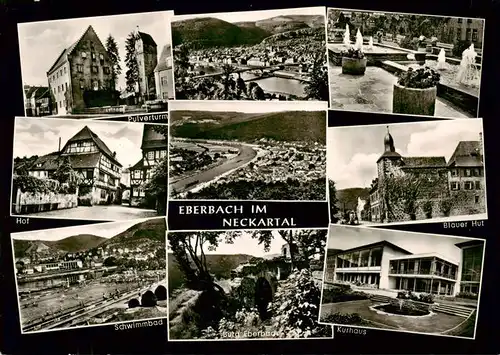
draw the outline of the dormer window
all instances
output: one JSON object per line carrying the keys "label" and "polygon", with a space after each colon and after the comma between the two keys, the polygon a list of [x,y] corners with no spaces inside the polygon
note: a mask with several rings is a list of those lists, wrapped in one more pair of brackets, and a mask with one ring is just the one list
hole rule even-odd
{"label": "dormer window", "polygon": [[82,52],[81,55],[82,58],[86,58],[87,56],[86,52]]}
{"label": "dormer window", "polygon": [[40,163],[39,163],[35,165],[37,166],[35,167],[39,168],[43,165]]}

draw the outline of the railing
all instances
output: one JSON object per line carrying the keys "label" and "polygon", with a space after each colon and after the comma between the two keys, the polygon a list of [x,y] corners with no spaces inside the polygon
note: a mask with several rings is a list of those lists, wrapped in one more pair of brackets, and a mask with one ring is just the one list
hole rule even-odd
{"label": "railing", "polygon": [[456,279],[457,276],[454,274],[447,274],[435,271],[431,272],[430,270],[398,270],[400,271],[391,269],[388,273],[394,275],[400,274],[409,275],[423,275],[438,276],[451,279]]}

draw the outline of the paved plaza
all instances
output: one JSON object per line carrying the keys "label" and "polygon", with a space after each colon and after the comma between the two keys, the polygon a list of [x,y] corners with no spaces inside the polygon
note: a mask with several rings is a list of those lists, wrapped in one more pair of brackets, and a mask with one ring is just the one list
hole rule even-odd
{"label": "paved plaza", "polygon": [[[392,113],[392,97],[393,85],[398,80],[395,76],[381,68],[369,65],[366,69],[365,75],[357,76],[342,74],[342,67],[329,64],[330,98],[331,108],[352,111],[357,111],[377,113]],[[438,97],[436,103],[435,116],[441,117],[458,118],[470,118],[471,116],[465,112],[455,107],[450,103]]]}
{"label": "paved plaza", "polygon": [[75,208],[56,210],[29,214],[29,216],[40,217],[59,217],[71,219],[105,220],[128,220],[154,217],[158,216],[157,212],[154,210],[131,207],[123,205],[97,205],[95,206],[79,206]]}

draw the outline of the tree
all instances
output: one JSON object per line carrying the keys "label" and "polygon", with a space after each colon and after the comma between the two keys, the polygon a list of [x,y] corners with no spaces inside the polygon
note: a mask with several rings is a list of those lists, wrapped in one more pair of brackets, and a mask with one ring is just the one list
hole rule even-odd
{"label": "tree", "polygon": [[248,92],[250,97],[254,100],[260,100],[260,101],[265,99],[265,94],[262,88],[256,83],[252,81],[249,85],[248,88]]}
{"label": "tree", "polygon": [[127,69],[125,74],[126,84],[126,91],[131,93],[135,92],[137,84],[139,80],[139,70],[137,61],[136,56],[136,51],[135,47],[136,43],[136,36],[134,32],[132,32],[127,36],[125,50],[126,51],[125,62]]}
{"label": "tree", "polygon": [[52,177],[56,180],[60,182],[61,184],[66,183],[73,186],[77,185],[80,179],[80,177],[77,172],[73,169],[70,161],[68,156],[65,156],[59,159],[58,166]]}
{"label": "tree", "polygon": [[332,223],[336,223],[337,219],[336,215],[339,211],[339,209],[337,205],[338,201],[336,189],[335,182],[329,179],[328,182],[329,203],[330,215],[330,222]]}
{"label": "tree", "polygon": [[325,65],[325,54],[320,52],[316,56],[313,64],[313,68],[310,77],[310,81],[306,84],[305,89],[306,94],[308,99],[313,99],[317,100],[328,101],[329,97],[328,78],[328,71]]}
{"label": "tree", "polygon": [[108,56],[112,64],[111,72],[112,76],[112,85],[113,89],[116,89],[117,79],[121,72],[120,59],[118,47],[116,42],[113,36],[110,33],[106,40],[106,44],[105,45]]}

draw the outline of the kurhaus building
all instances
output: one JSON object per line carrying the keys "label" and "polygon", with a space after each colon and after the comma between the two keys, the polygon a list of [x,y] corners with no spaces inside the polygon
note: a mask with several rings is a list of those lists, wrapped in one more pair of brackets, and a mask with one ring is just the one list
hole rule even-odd
{"label": "kurhaus building", "polygon": [[414,254],[388,241],[378,242],[341,251],[329,252],[325,274],[325,281],[332,283],[349,283],[374,287],[375,288],[396,291],[402,290],[440,295],[454,296],[461,292],[468,292],[478,295],[482,269],[483,241],[478,241],[456,244],[456,247],[462,249],[461,261],[448,259],[436,253]]}
{"label": "kurhaus building", "polygon": [[[387,133],[384,139],[384,151],[377,161],[377,167],[378,177],[373,181],[370,191],[370,202],[371,222],[391,222],[449,216],[481,214],[486,212],[484,167],[482,135],[480,132],[478,141],[460,141],[449,161],[444,156],[404,157],[396,152],[394,140],[387,127]],[[394,171],[403,173],[412,179],[407,181],[412,187],[421,186],[414,193],[415,201],[411,205],[407,202],[413,197],[408,193],[406,202],[401,194],[395,196],[391,195],[388,186],[394,181]]]}
{"label": "kurhaus building", "polygon": [[60,151],[51,153],[40,157],[35,161],[29,170],[29,175],[41,178],[51,178],[60,165],[66,158],[73,170],[79,173],[81,177],[81,181],[78,188],[78,196],[79,204],[110,204],[120,200],[121,196],[120,185],[121,169],[122,165],[117,161],[115,152],[112,152],[100,138],[86,126],[71,138],[67,142]]}

